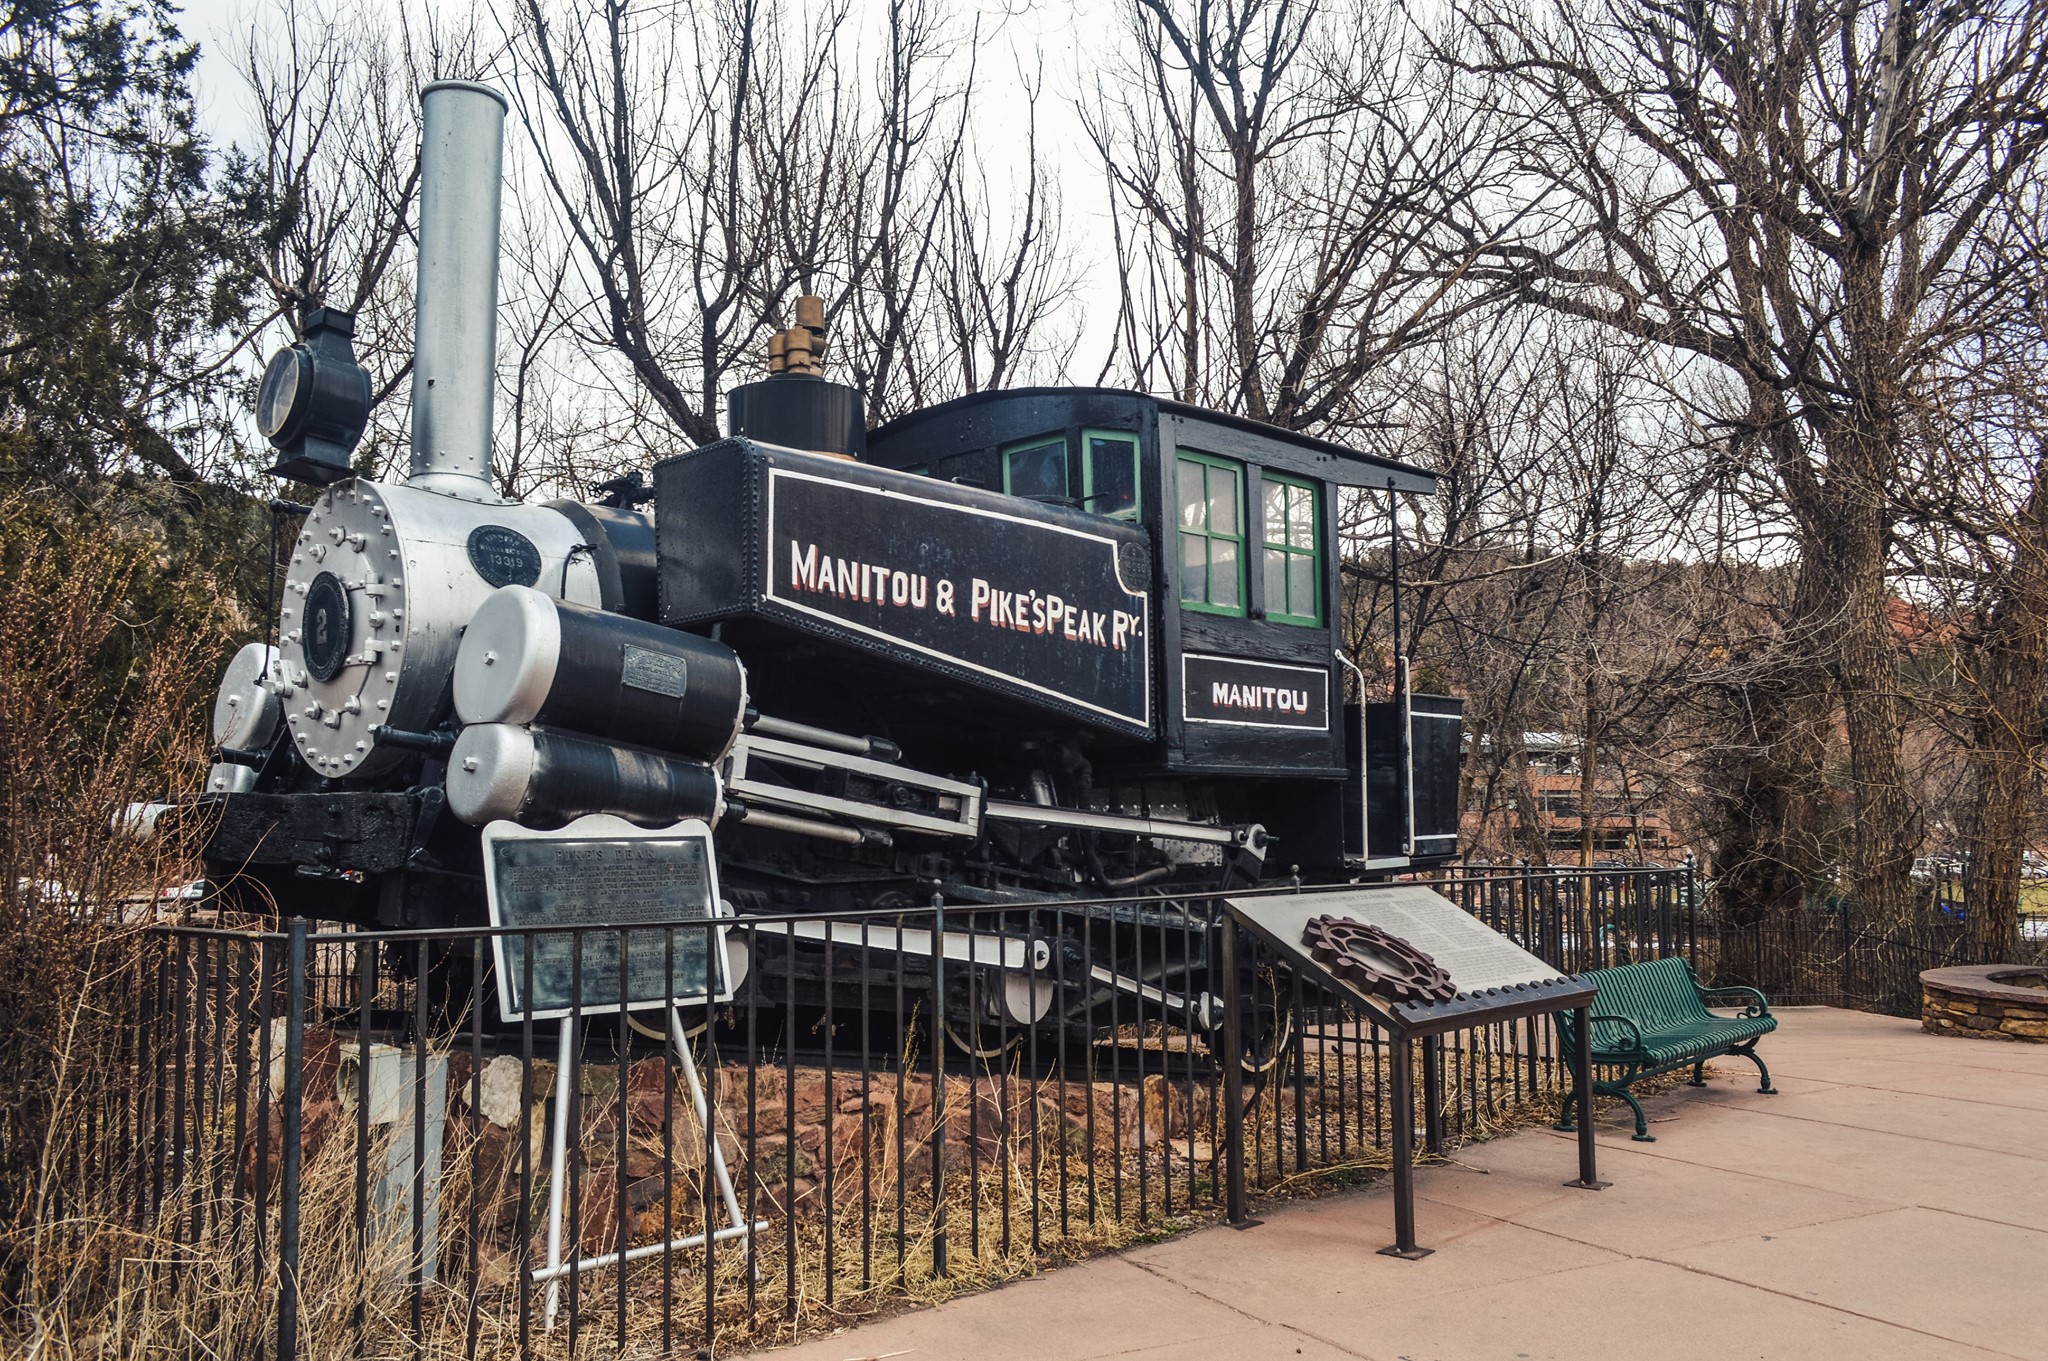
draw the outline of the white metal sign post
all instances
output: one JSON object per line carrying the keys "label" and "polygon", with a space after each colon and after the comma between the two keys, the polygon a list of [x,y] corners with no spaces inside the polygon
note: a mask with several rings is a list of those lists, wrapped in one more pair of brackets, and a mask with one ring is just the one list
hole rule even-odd
{"label": "white metal sign post", "polygon": [[544,1326],[552,1329],[559,1308],[562,1280],[573,1273],[625,1266],[648,1258],[704,1247],[708,1239],[722,1242],[764,1231],[770,1226],[765,1220],[748,1224],[744,1219],[712,1117],[708,1098],[686,1035],[679,1007],[668,1007],[668,1038],[681,1067],[696,1116],[707,1133],[708,1161],[726,1217],[726,1227],[611,1253],[563,1262],[563,1242],[567,1184],[569,1084],[577,1080],[575,1016],[564,1016],[561,1021],[562,1060],[558,1067],[556,1103],[553,1115],[547,1265],[532,1270],[534,1284],[548,1284]]}
{"label": "white metal sign post", "polygon": [[[715,1125],[713,1111],[682,1022],[682,1005],[712,1005],[733,995],[722,917],[709,826],[695,819],[652,831],[606,815],[592,815],[553,831],[532,831],[508,822],[493,822],[484,831],[487,892],[493,926],[504,929],[495,938],[501,1012],[507,1020],[557,1018],[560,1031],[552,1132],[546,1265],[530,1272],[533,1283],[548,1285],[544,1325],[554,1326],[564,1278],[752,1235],[767,1228],[767,1221],[745,1222]],[[724,1212],[725,1226],[713,1228],[717,1212],[706,1199],[706,1231],[616,1252],[564,1261],[571,1109],[579,1081],[578,1017],[658,1008],[666,1014],[666,1033],[706,1140],[708,1167]],[[570,937],[516,933],[518,928],[560,927],[583,926],[581,949],[617,960],[617,967],[577,968],[558,943]],[[677,960],[676,938],[702,939],[706,948]],[[516,995],[515,984],[531,978],[533,996]],[[655,952],[663,961],[657,970],[646,961]]]}

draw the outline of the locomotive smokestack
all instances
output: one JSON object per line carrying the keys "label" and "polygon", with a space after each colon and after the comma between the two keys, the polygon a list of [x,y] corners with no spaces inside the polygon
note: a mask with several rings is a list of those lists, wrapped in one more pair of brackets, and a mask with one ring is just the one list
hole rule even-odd
{"label": "locomotive smokestack", "polygon": [[508,105],[502,95],[485,85],[444,80],[422,90],[423,130],[409,485],[472,500],[498,500],[491,478],[502,164],[502,128]]}

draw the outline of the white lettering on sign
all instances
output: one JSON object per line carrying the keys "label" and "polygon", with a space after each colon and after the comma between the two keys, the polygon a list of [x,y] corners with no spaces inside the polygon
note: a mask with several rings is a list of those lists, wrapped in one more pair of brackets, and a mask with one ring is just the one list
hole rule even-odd
{"label": "white lettering on sign", "polygon": [[1183,656],[1183,715],[1190,722],[1328,732],[1328,672],[1310,667],[1257,659],[1219,657],[1190,653]]}
{"label": "white lettering on sign", "polygon": [[1268,686],[1253,686],[1233,684],[1217,681],[1211,685],[1211,702],[1214,706],[1251,712],[1303,714],[1309,710],[1310,691]]}
{"label": "white lettering on sign", "polygon": [[[835,595],[839,598],[920,610],[929,607],[931,581],[925,574],[908,572],[881,564],[820,555],[816,544],[800,545],[791,541],[791,584],[798,591]],[[950,589],[942,582],[941,608],[949,602]]]}
{"label": "white lettering on sign", "polygon": [[[1058,595],[1026,588],[1006,589],[981,578],[973,578],[966,595],[970,620],[992,627],[1120,651],[1129,651],[1143,636],[1143,615],[1119,609],[1100,611],[1078,606]],[[841,599],[911,610],[935,609],[942,614],[953,616],[956,588],[951,581],[893,567],[887,563],[873,563],[821,554],[817,545],[790,541],[790,584],[795,592],[831,595]]]}
{"label": "white lettering on sign", "polygon": [[1066,640],[1125,652],[1142,631],[1142,616],[1121,610],[1097,611],[1077,607],[1055,594],[1042,594],[1035,590],[1005,590],[979,578],[973,578],[969,593],[969,612],[971,620],[997,628],[1040,635],[1057,635]]}

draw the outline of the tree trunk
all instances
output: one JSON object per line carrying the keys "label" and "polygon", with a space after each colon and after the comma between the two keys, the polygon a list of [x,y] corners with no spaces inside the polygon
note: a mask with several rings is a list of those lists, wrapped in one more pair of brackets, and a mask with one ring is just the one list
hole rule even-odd
{"label": "tree trunk", "polygon": [[[1714,793],[1719,826],[1713,850],[1718,896],[1731,923],[1745,926],[1785,919],[1802,905],[1808,880],[1820,871],[1824,756],[1832,703],[1826,675],[1796,640],[1778,645],[1777,654],[1754,658],[1727,689],[1731,707],[1727,745],[1707,763],[1706,787]],[[1809,562],[1802,565],[1793,592],[1795,621],[1813,617],[1819,574]]]}
{"label": "tree trunk", "polygon": [[2004,962],[2014,959],[2019,940],[2019,891],[2034,776],[2032,754],[1997,714],[1980,723],[1972,761],[1976,769],[1977,788],[1972,820],[1971,853],[1964,880],[1965,913],[1972,944],[1981,962]]}
{"label": "tree trunk", "polygon": [[1236,193],[1231,317],[1232,337],[1245,413],[1254,419],[1267,420],[1269,412],[1259,369],[1260,322],[1256,300],[1257,251],[1259,227],[1256,188],[1257,163],[1249,142],[1236,148],[1234,171]]}
{"label": "tree trunk", "polygon": [[1534,796],[1526,750],[1518,732],[1510,747],[1510,784],[1523,857],[1535,866],[1549,865],[1547,834],[1538,801]]}
{"label": "tree trunk", "polygon": [[1903,923],[1912,913],[1910,870],[1923,836],[1920,812],[1906,785],[1902,748],[1904,728],[1899,686],[1900,644],[1886,580],[1887,540],[1882,482],[1893,464],[1882,430],[1855,431],[1829,441],[1830,488],[1821,514],[1804,515],[1804,553],[1816,563],[1828,588],[1818,602],[1821,611],[1802,615],[1801,624],[1814,632],[1838,689],[1849,748],[1850,816],[1847,862],[1848,890],[1857,907],[1877,923]]}
{"label": "tree trunk", "polygon": [[1978,687],[1983,695],[1970,758],[1977,779],[1970,856],[1964,882],[1966,916],[1974,945],[1986,963],[2014,959],[2019,939],[2019,886],[2033,813],[2041,749],[2048,736],[2048,483],[2037,470],[2034,486],[2012,529],[2013,557],[1986,617],[1978,650]]}

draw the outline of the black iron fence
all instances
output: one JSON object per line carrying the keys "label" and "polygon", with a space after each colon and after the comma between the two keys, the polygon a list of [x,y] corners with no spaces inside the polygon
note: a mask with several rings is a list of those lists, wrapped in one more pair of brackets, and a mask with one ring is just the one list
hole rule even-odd
{"label": "black iron fence", "polygon": [[[1953,965],[2048,962],[2048,914],[2022,910],[2016,947],[1987,954],[1969,929],[1962,873],[1943,867],[1918,878],[1909,920],[1876,919],[1853,900],[1837,895],[1814,898],[1798,911],[1757,922],[1738,921],[1689,861],[1676,869],[1639,872],[1517,866],[1465,867],[1449,892],[1499,929],[1576,971],[1660,955],[1683,954],[1707,986],[1755,986],[1779,1006],[1834,1006],[1908,1017],[1921,1014],[1920,972]],[[1590,922],[1590,938],[1577,939],[1571,923]]]}
{"label": "black iron fence", "polygon": [[[127,1084],[74,1131],[83,1184],[110,1187],[126,1237],[117,1256],[135,1353],[202,1336],[209,1355],[657,1355],[770,1341],[909,1297],[930,1298],[1222,1215],[1234,1178],[1269,1196],[1386,1167],[1392,1064],[1412,1064],[1427,1148],[1553,1114],[1561,1063],[1547,1021],[1500,1023],[1400,1047],[1362,1014],[1242,942],[1235,980],[1218,980],[1219,900],[1177,897],[1090,904],[956,906],[824,918],[763,917],[619,931],[342,932],[171,927],[152,933],[128,981]],[[1708,963],[1717,948],[1688,870],[1544,872],[1511,868],[1443,878],[1432,885],[1566,973],[1670,953]],[[628,976],[657,957],[674,996],[683,961],[707,958],[721,941],[744,985],[732,1000],[677,1013],[596,1006],[571,1025],[548,1015],[501,1019],[497,953],[530,999],[537,959],[567,960],[572,995],[629,996]],[[1237,1007],[1239,1083],[1219,1040],[1225,1007]],[[82,1213],[63,1231],[107,1235]]]}
{"label": "black iron fence", "polygon": [[1906,1017],[1921,1014],[1921,971],[1958,965],[2048,961],[2048,918],[2023,915],[2017,952],[1986,952],[1960,917],[1935,910],[1904,922],[1877,921],[1849,900],[1814,904],[1796,913],[1754,924],[1715,921],[1705,930],[1698,962],[1717,983],[1756,986],[1778,1004],[1836,1006]]}

